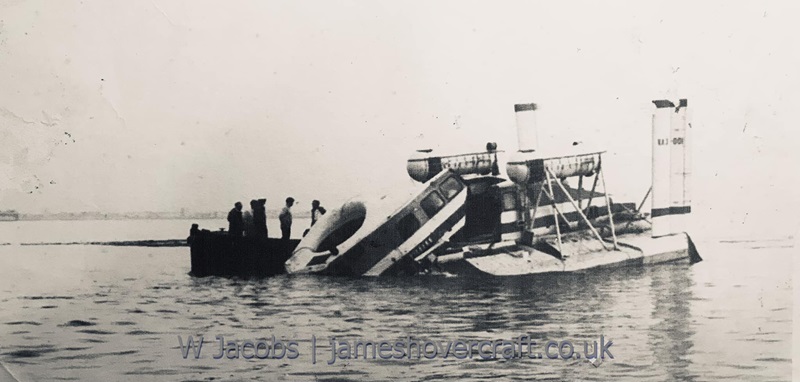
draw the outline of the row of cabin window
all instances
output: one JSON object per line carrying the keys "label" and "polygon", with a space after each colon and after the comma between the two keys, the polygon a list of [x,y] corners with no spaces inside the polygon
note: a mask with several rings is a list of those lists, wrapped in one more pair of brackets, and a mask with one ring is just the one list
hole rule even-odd
{"label": "row of cabin window", "polygon": [[[435,191],[427,195],[420,203],[421,207],[427,216],[431,218],[443,208],[446,203],[439,193],[440,192],[448,201],[453,199],[459,193],[463,190],[463,184],[453,177],[448,177],[439,187],[439,192]],[[411,237],[421,226],[420,222],[413,213],[409,213],[398,222],[398,228],[403,242]]]}

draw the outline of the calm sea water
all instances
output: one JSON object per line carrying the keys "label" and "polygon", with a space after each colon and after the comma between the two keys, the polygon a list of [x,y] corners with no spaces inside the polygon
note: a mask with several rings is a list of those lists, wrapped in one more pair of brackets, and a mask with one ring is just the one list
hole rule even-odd
{"label": "calm sea water", "polygon": [[[705,261],[695,265],[675,264],[548,277],[488,278],[473,279],[439,275],[409,278],[357,279],[305,276],[283,276],[254,281],[188,277],[189,257],[188,248],[143,248],[76,245],[0,246],[0,362],[20,380],[165,380],[184,381],[317,380],[340,381],[383,380],[546,380],[707,381],[722,380],[791,381],[792,293],[792,259],[798,250],[788,242],[697,243]],[[512,339],[526,332],[539,341],[552,340],[593,341],[601,335],[614,341],[611,350],[615,358],[595,367],[583,359],[458,360],[453,358],[427,360],[341,360],[328,366],[330,336],[342,340],[393,340],[409,336],[439,340],[481,340]],[[109,229],[108,222],[79,222],[84,226],[70,237],[53,222],[24,223],[25,228],[1,227],[1,242],[58,241],[102,241],[185,237],[189,221],[121,222]],[[182,359],[177,336],[204,335],[207,340],[221,334],[229,341],[264,337],[298,341],[298,359],[213,359],[217,342],[206,343],[199,359]],[[317,364],[311,364],[311,335],[318,337]],[[137,237],[155,232],[163,236]]]}
{"label": "calm sea water", "polygon": [[[87,220],[65,221],[30,221],[0,222],[0,244],[9,243],[13,244],[26,243],[57,243],[98,242],[136,240],[161,240],[186,238],[193,223],[199,224],[200,228],[216,231],[223,227],[227,230],[227,222],[220,219],[213,220],[195,219],[176,219],[172,220],[107,220],[99,221]],[[310,218],[295,218],[293,223],[292,238],[298,238],[302,237],[303,230],[310,226]],[[271,237],[279,237],[281,233],[278,218],[269,218],[268,223],[268,232]]]}

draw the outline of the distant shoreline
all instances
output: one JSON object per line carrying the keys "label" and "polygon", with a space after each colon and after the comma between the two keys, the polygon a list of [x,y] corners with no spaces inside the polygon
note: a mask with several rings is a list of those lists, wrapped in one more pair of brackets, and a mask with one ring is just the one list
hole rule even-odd
{"label": "distant shoreline", "polygon": [[[67,245],[91,245],[114,246],[126,246],[149,247],[187,247],[188,245],[186,239],[168,239],[164,240],[140,240],[118,241],[96,242],[61,242],[63,243],[54,242],[20,243],[21,246],[34,246]],[[5,245],[9,245],[11,243],[2,243]]]}
{"label": "distant shoreline", "polygon": [[[81,213],[30,214],[20,213],[18,220],[0,220],[0,223],[6,222],[25,221],[66,221],[89,220],[218,220],[225,221],[227,216],[227,212],[214,212],[190,214],[181,215],[180,213],[162,212],[120,213],[81,212]],[[310,212],[306,211],[293,211],[294,218],[310,218]],[[280,211],[275,210],[273,211],[268,211],[268,218],[272,218],[277,219]]]}
{"label": "distant shoreline", "polygon": [[[100,220],[107,221],[118,221],[141,220],[212,220],[223,219],[225,218],[207,217],[110,217],[97,217],[93,216],[91,217],[20,217],[20,219],[15,221],[96,221]],[[5,222],[15,222],[10,220],[8,221],[0,221],[0,223]]]}

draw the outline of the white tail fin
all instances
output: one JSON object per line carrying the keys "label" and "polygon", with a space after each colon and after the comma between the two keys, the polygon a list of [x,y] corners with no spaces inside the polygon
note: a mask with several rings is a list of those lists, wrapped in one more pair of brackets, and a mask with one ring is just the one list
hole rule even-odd
{"label": "white tail fin", "polygon": [[653,154],[652,205],[651,214],[653,225],[652,236],[656,237],[686,231],[686,216],[690,211],[690,190],[691,154],[689,148],[689,136],[688,103],[686,99],[681,99],[677,108],[671,101],[665,100],[653,101],[657,108],[653,116]]}
{"label": "white tail fin", "polygon": [[671,168],[670,179],[670,212],[671,218],[670,229],[671,233],[677,233],[686,231],[686,221],[687,215],[690,211],[690,204],[687,192],[688,178],[690,171],[686,162],[686,156],[689,151],[687,143],[687,100],[681,99],[677,108],[671,114],[670,149],[670,164]]}
{"label": "white tail fin", "polygon": [[670,158],[671,154],[669,145],[670,135],[670,118],[674,104],[667,100],[653,101],[657,108],[653,114],[652,139],[652,191],[651,195],[652,205],[651,209],[652,227],[652,236],[655,237],[667,235],[671,233],[670,225],[671,221],[669,212],[670,202]]}
{"label": "white tail fin", "polygon": [[684,161],[683,184],[683,208],[686,210],[683,217],[685,226],[681,228],[685,231],[688,227],[688,218],[691,213],[691,182],[692,178],[691,176],[693,163],[692,162],[692,131],[691,120],[692,114],[691,109],[688,108],[688,100],[684,99],[680,101],[682,106],[680,110],[683,116],[684,130],[684,148],[683,153]]}

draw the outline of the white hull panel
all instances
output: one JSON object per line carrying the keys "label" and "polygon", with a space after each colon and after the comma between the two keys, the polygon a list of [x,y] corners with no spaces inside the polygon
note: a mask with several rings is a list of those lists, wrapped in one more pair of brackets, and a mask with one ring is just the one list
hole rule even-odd
{"label": "white hull panel", "polygon": [[[610,268],[637,265],[647,265],[682,260],[690,260],[690,239],[685,233],[654,238],[648,233],[622,235],[618,237],[619,250],[606,249],[596,240],[587,240],[567,241],[562,244],[562,251],[569,256],[562,259],[528,246],[510,245],[487,254],[485,250],[467,251],[440,257],[438,264],[443,271],[458,274],[484,274],[496,276],[512,276],[564,272],[577,272],[600,268]],[[613,245],[606,243],[609,248]]]}

